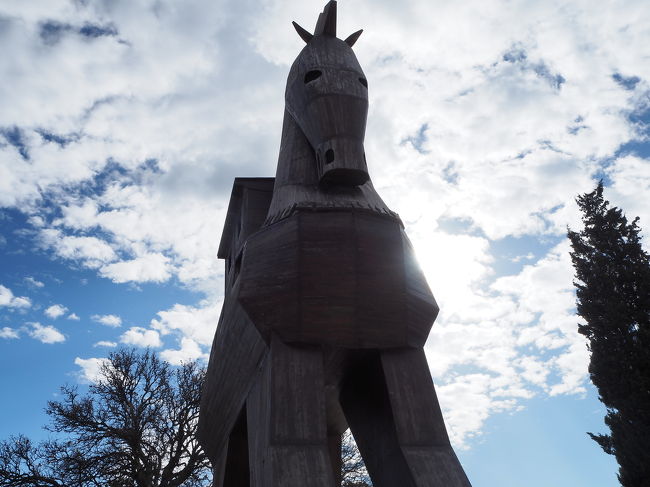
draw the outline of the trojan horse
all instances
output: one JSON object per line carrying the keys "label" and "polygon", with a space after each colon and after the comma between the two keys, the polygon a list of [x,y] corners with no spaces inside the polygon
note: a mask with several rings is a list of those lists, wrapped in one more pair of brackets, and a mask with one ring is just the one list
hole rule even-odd
{"label": "trojan horse", "polygon": [[306,45],[290,68],[285,95],[286,104],[276,178],[236,178],[218,255],[225,260],[226,280],[224,304],[211,352],[199,419],[199,438],[214,467],[216,487],[333,487],[341,484],[341,434],[350,427],[373,482],[376,487],[464,487],[471,486],[450,444],[423,349],[439,309],[419,267],[399,216],[388,208],[376,192],[369,177],[363,144],[368,106],[368,82],[352,50],[361,30],[342,40],[336,37],[336,1],[330,1],[319,17],[313,34],[293,23]]}

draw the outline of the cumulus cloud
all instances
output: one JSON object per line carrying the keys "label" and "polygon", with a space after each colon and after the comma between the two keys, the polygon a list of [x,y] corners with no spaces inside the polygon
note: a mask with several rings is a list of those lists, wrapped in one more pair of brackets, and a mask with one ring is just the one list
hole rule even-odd
{"label": "cumulus cloud", "polygon": [[8,327],[4,327],[0,329],[0,338],[7,339],[15,339],[19,338],[19,335],[18,330]]}
{"label": "cumulus cloud", "polygon": [[[486,290],[474,287],[463,292],[463,296],[470,296],[472,291],[478,295],[468,299],[465,306],[442,314],[433,329],[426,350],[433,375],[440,392],[440,400],[456,445],[463,447],[481,430],[484,420],[493,413],[521,408],[524,400],[537,395],[584,394],[587,377],[588,352],[584,338],[577,332],[572,285],[572,270],[566,241],[562,241],[534,264],[525,265],[519,273],[495,279]],[[470,376],[458,371],[468,366],[486,373]],[[475,398],[466,402],[468,393]],[[440,308],[446,309],[443,300]]]}
{"label": "cumulus cloud", "polygon": [[68,311],[66,307],[59,304],[55,304],[50,306],[44,310],[44,314],[50,318],[55,319],[63,315]]}
{"label": "cumulus cloud", "polygon": [[65,341],[65,336],[58,330],[55,327],[47,325],[42,325],[38,322],[28,323],[28,332],[31,337],[43,343],[48,344],[60,343]]}
{"label": "cumulus cloud", "polygon": [[[440,3],[415,0],[400,4],[360,0],[353,5],[339,4],[339,33],[352,33],[372,18],[355,50],[369,80],[370,110],[365,148],[373,183],[387,203],[401,215],[441,310],[426,349],[455,442],[466,445],[492,414],[520,407],[531,394],[581,394],[586,376],[586,348],[575,330],[570,266],[562,240],[567,224],[577,228],[580,219],[573,198],[594,188],[597,177],[607,177],[611,202],[648,223],[649,160],[629,147],[645,139],[649,67],[644,49],[650,42],[650,12],[641,0],[598,6],[578,0],[564,3],[496,0]],[[152,8],[145,2],[75,2],[56,0],[40,5],[17,1],[5,9],[0,36],[13,55],[0,57],[0,71],[7,73],[0,94],[0,205],[22,209],[44,248],[67,262],[91,269],[115,283],[176,282],[206,295],[201,303],[177,304],[159,312],[147,329],[135,327],[123,334],[133,340],[176,339],[179,347],[162,352],[172,362],[203,356],[211,342],[221,304],[223,269],[215,258],[233,176],[272,176],[278,151],[285,73],[303,44],[288,23],[293,19],[310,28],[321,5],[271,0],[251,8],[247,2],[226,2],[218,9],[201,0],[185,4],[182,15],[164,0]],[[28,309],[31,302],[0,285],[0,306]],[[518,237],[534,246],[505,257],[496,250],[504,241]],[[107,326],[120,326],[119,316],[92,317]]]}
{"label": "cumulus cloud", "polygon": [[100,372],[102,365],[106,363],[108,359],[104,358],[93,358],[83,359],[76,356],[74,363],[81,368],[78,375],[79,379],[82,383],[92,383],[97,381],[100,377]]}
{"label": "cumulus cloud", "polygon": [[138,327],[132,327],[120,336],[120,342],[128,345],[132,345],[140,347],[152,347],[156,348],[162,346],[162,342],[157,331]]}
{"label": "cumulus cloud", "polygon": [[103,266],[100,270],[101,275],[108,278],[117,283],[132,282],[163,282],[169,279],[170,275],[169,262],[169,258],[161,254],[148,254],[131,260],[118,262]]}
{"label": "cumulus cloud", "polygon": [[91,315],[91,319],[103,325],[111,327],[120,327],[122,323],[121,317],[111,314],[106,315]]}
{"label": "cumulus cloud", "polygon": [[75,314],[77,313],[70,313],[67,317],[68,320],[79,321],[80,319],[78,315]]}
{"label": "cumulus cloud", "polygon": [[207,346],[211,345],[218,320],[221,306],[221,302],[213,302],[205,301],[202,306],[191,306],[176,304],[170,309],[158,312],[158,319],[151,320],[151,328],[160,332],[163,336],[174,332],[189,338],[195,343]]}
{"label": "cumulus cloud", "polygon": [[117,346],[117,344],[116,342],[108,341],[100,341],[93,344],[93,347],[102,347],[113,348]]}
{"label": "cumulus cloud", "polygon": [[111,246],[103,240],[92,236],[72,236],[63,234],[60,230],[51,228],[42,229],[40,234],[43,245],[53,250],[62,257],[68,259],[82,262],[84,266],[91,268],[97,268],[108,262],[114,261],[117,257]]}
{"label": "cumulus cloud", "polygon": [[454,444],[462,448],[467,445],[467,441],[478,435],[482,428],[484,421],[492,414],[513,408],[516,402],[511,399],[507,400],[494,400],[490,394],[494,390],[493,379],[489,374],[464,374],[451,383],[437,386],[437,392],[442,405],[451,404],[455,406],[469,404],[474,407],[453,407],[444,409],[444,414],[451,438]]}
{"label": "cumulus cloud", "polygon": [[634,155],[626,155],[615,160],[607,169],[607,174],[613,181],[605,196],[611,200],[612,205],[622,208],[629,220],[639,215],[641,226],[646,228],[645,234],[649,235],[647,229],[650,225],[650,210],[645,198],[638,196],[650,193],[650,164],[648,160]]}
{"label": "cumulus cloud", "polygon": [[29,308],[31,305],[31,300],[27,297],[22,297],[14,296],[13,292],[8,288],[0,284],[0,307],[4,306],[10,308]]}
{"label": "cumulus cloud", "polygon": [[163,359],[174,365],[180,365],[180,364],[199,359],[207,360],[208,354],[203,351],[198,343],[191,339],[186,337],[182,337],[180,345],[180,349],[175,350],[173,349],[166,349],[161,352],[160,355]]}

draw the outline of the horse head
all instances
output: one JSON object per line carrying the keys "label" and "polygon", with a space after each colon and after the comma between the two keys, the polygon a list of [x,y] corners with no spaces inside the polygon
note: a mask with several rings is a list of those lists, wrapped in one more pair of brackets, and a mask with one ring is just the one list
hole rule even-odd
{"label": "horse head", "polygon": [[287,111],[302,131],[314,151],[318,171],[319,183],[324,186],[336,185],[349,186],[360,186],[369,180],[363,145],[368,108],[368,86],[367,81],[352,48],[362,31],[357,31],[344,40],[336,38],[336,1],[330,1],[320,15],[314,33],[310,33],[294,22],[294,26],[306,45],[293,63],[288,78],[285,97]]}

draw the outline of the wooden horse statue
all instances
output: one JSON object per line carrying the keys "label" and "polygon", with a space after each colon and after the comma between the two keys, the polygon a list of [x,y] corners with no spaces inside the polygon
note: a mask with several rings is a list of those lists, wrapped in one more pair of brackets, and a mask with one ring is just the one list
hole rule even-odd
{"label": "wooden horse statue", "polygon": [[350,427],[375,487],[464,487],[471,486],[450,444],[423,349],[438,308],[415,258],[399,217],[386,206],[373,187],[368,174],[363,144],[368,106],[368,82],[351,48],[362,32],[356,32],[343,41],[336,37],[336,1],[328,2],[312,34],[293,23],[306,45],[292,65],[287,81],[286,106],[276,178],[236,178],[218,256],[226,260],[226,288],[223,308],[212,349],[199,420],[199,438],[214,466],[216,487],[333,487],[340,484],[341,434]]}

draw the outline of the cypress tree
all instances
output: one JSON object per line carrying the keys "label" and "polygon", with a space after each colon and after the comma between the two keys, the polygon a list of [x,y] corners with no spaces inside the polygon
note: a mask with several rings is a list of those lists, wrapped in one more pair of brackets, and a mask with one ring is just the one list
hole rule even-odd
{"label": "cypress tree", "polygon": [[572,249],[571,256],[575,272],[577,312],[585,322],[578,326],[579,332],[587,338],[591,355],[589,369],[590,377],[607,409],[605,421],[610,434],[588,434],[609,454],[614,455],[620,467],[618,477],[623,487],[650,487],[650,258],[642,247],[638,216],[630,224],[620,208],[610,206],[603,196],[603,184],[601,180],[595,190],[578,197],[576,201],[582,213],[583,228],[580,232],[568,231]]}

